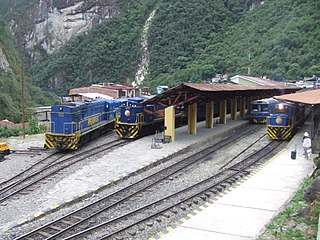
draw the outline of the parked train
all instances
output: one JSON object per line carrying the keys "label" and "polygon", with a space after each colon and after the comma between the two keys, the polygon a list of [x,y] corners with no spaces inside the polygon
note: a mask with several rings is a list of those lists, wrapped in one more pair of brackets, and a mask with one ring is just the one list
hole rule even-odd
{"label": "parked train", "polygon": [[[134,139],[149,135],[154,133],[164,131],[164,106],[158,105],[143,105],[142,102],[146,99],[137,98],[133,99],[129,99],[126,105],[122,105],[120,108],[120,117],[117,121],[115,127],[117,133],[121,138],[126,139]],[[175,127],[183,126],[187,124],[187,107],[176,108],[175,123]],[[197,112],[197,121],[203,121],[205,118],[205,104],[199,104]],[[215,116],[217,116],[217,108],[216,106],[215,111]]]}
{"label": "parked train", "polygon": [[275,107],[276,105],[279,101],[273,98],[266,98],[268,99],[263,99],[252,101],[250,104],[250,122],[257,123],[266,123],[268,117]]}
{"label": "parked train", "polygon": [[136,97],[128,99],[125,105],[122,105],[119,110],[120,116],[117,120],[115,127],[117,133],[121,138],[126,139],[133,139],[149,135],[157,131],[163,131],[164,119],[164,107],[160,106],[156,106],[158,108],[154,110],[155,106],[154,105],[149,105],[143,106],[142,102],[147,99],[143,97]]}
{"label": "parked train", "polygon": [[117,99],[113,100],[101,99],[77,102],[72,102],[55,105],[51,107],[51,118],[50,131],[45,134],[45,148],[55,148],[60,150],[64,150],[68,149],[75,150],[85,143],[101,135],[114,128],[115,119],[119,114],[119,107],[127,102],[127,99]]}
{"label": "parked train", "polygon": [[305,106],[301,104],[292,103],[288,102],[279,102],[275,107],[273,111],[267,118],[267,133],[271,139],[278,140],[289,140],[293,137],[297,130],[299,126],[303,123],[305,116]]}

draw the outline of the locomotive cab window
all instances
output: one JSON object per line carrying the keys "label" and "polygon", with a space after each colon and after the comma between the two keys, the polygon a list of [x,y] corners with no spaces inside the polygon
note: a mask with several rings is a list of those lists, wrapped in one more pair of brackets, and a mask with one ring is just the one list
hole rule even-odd
{"label": "locomotive cab window", "polygon": [[268,111],[268,105],[267,104],[263,104],[262,106],[261,104],[261,111]]}

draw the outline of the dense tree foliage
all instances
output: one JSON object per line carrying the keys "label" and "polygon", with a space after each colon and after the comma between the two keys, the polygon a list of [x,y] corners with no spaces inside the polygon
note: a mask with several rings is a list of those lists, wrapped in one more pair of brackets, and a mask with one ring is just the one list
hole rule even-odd
{"label": "dense tree foliage", "polygon": [[[246,2],[242,5],[240,1],[223,1],[224,4],[218,5],[219,0],[213,3],[199,2],[205,8],[196,13],[199,7],[195,8],[196,2],[190,6],[186,3],[181,5],[177,3],[168,5],[166,10],[158,14],[158,20],[152,29],[150,42],[152,46],[150,69],[150,79],[157,84],[161,82],[165,84],[172,85],[177,82],[189,81],[193,82],[200,81],[213,76],[217,73],[226,73],[230,76],[238,74],[248,74],[248,68],[252,76],[264,76],[277,80],[298,79],[312,75],[320,75],[319,66],[320,54],[318,50],[320,46],[320,11],[320,1],[313,1],[270,0],[249,10],[254,2]],[[186,16],[190,16],[190,11],[196,14],[192,18],[195,22],[190,21]],[[173,19],[179,19],[174,22],[171,18],[172,13],[177,15]],[[169,7],[174,5],[176,10],[171,12]]]}
{"label": "dense tree foliage", "polygon": [[200,56],[197,65],[206,62],[212,62],[214,66],[219,66],[219,62],[223,64],[217,71],[233,74],[246,74],[249,66],[252,75],[259,76],[266,76],[272,79],[278,80],[293,79],[300,79],[305,76],[316,75],[320,75],[319,67],[320,53],[318,50],[320,46],[320,13],[318,10],[320,6],[320,1],[293,1],[289,0],[273,1],[269,0],[264,4],[246,14],[240,19],[238,23],[232,26],[225,31],[220,38],[222,42],[214,40],[207,46],[205,53]]}
{"label": "dense tree foliage", "polygon": [[[13,37],[7,27],[4,21],[0,18],[0,46],[6,58],[10,65],[10,69],[5,71],[4,69],[0,69],[0,119],[4,119],[7,118],[15,122],[19,122],[21,119],[21,115],[22,91],[21,93],[22,86],[21,82],[22,76],[22,68],[23,70],[21,59],[18,51]],[[25,105],[26,109],[32,107],[37,106],[41,106],[47,104],[52,104],[54,100],[54,95],[50,93],[46,93],[41,89],[31,84],[28,75],[24,74],[24,79],[25,85],[24,89],[25,97]]]}
{"label": "dense tree foliage", "polygon": [[[181,82],[198,82],[214,76],[218,73],[226,73],[230,76],[237,74],[247,74],[249,69],[252,76],[266,76],[274,80],[300,79],[305,76],[320,75],[319,55],[320,41],[320,2],[315,0],[265,0],[217,0],[213,1],[195,0],[113,0],[119,10],[119,14],[113,18],[107,19],[95,29],[81,36],[75,38],[40,64],[33,67],[31,73],[33,82],[44,89],[50,89],[59,94],[66,94],[70,88],[101,82],[130,83],[134,78],[141,60],[141,37],[143,25],[152,11],[157,10],[148,33],[149,71],[145,84],[155,89],[155,85],[162,84],[173,86]],[[0,2],[8,2],[8,0],[0,0]]]}
{"label": "dense tree foliage", "polygon": [[35,68],[33,72],[35,83],[44,88],[49,86],[58,93],[66,93],[69,88],[97,82],[108,82],[126,83],[133,80],[140,60],[141,50],[140,40],[142,31],[142,26],[152,10],[156,8],[156,14],[152,22],[148,35],[150,58],[149,73],[144,84],[154,86],[161,83],[173,86],[180,82],[196,82],[213,77],[217,73],[226,73],[230,76],[236,74],[247,74],[249,66],[253,76],[266,76],[275,80],[296,79],[315,74],[320,76],[319,61],[319,38],[320,34],[319,25],[319,1],[268,0],[261,4],[257,1],[219,0],[215,1],[193,0],[169,0],[163,1],[141,0],[139,1],[119,1],[121,12],[118,16],[104,22],[101,26],[87,34],[75,39],[43,63]]}
{"label": "dense tree foliage", "polygon": [[221,38],[221,34],[230,26],[238,21],[238,20],[246,11],[247,7],[246,5],[247,1],[220,1],[190,0],[185,0],[175,1],[173,0],[162,3],[159,7],[150,32],[149,39],[151,52],[150,57],[150,74],[148,78],[171,86],[179,82],[191,81],[194,82],[214,76],[218,69],[220,72],[219,65],[207,63],[199,65],[192,64],[196,59],[203,54],[207,46],[211,43],[213,39]]}

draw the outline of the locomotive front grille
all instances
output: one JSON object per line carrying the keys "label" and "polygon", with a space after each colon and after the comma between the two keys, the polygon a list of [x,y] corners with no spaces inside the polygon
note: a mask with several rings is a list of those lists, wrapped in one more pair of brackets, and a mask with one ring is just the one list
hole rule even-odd
{"label": "locomotive front grille", "polygon": [[116,127],[116,131],[118,135],[122,138],[128,139],[132,139],[137,137],[139,133],[139,129],[138,125],[129,125],[117,124]]}
{"label": "locomotive front grille", "polygon": [[289,140],[291,138],[292,134],[292,128],[290,127],[274,127],[268,126],[267,129],[267,133],[269,137],[275,140]]}
{"label": "locomotive front grille", "polygon": [[72,134],[73,135],[56,135],[48,134],[48,132],[45,136],[45,148],[56,148],[60,150],[68,149],[75,150],[79,147],[80,137],[76,135]]}

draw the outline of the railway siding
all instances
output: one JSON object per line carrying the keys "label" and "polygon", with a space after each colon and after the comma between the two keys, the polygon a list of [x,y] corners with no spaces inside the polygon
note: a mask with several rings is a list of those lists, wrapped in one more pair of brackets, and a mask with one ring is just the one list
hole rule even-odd
{"label": "railway siding", "polygon": [[203,127],[204,123],[199,123],[199,126],[197,135],[189,135],[184,127],[177,129],[177,141],[167,144],[163,144],[161,149],[151,149],[151,145],[153,136],[146,137],[133,142],[125,146],[121,147],[121,151],[115,150],[110,153],[90,162],[90,164],[84,166],[77,171],[55,182],[51,189],[39,196],[32,212],[30,212],[30,207],[19,214],[10,217],[11,222],[0,222],[0,231],[7,232],[16,227],[52,212],[56,211],[64,206],[72,204],[103,189],[136,173],[144,171],[159,163],[172,154],[177,154],[193,144],[200,144],[206,141],[211,137],[221,135],[226,132],[238,128],[247,124],[246,120],[232,121],[230,120],[227,125],[219,124],[212,129],[207,129]]}

